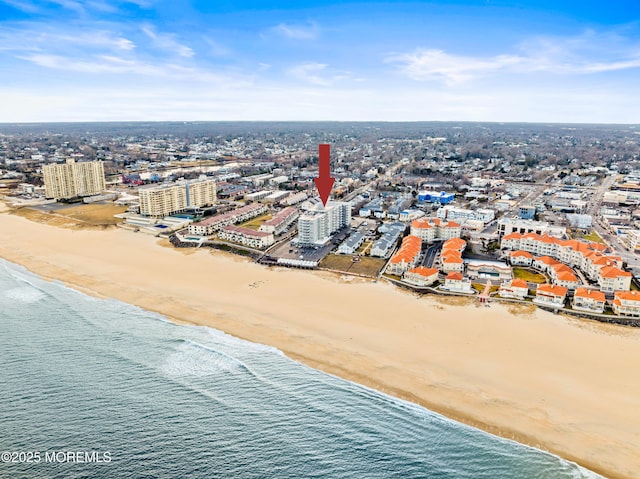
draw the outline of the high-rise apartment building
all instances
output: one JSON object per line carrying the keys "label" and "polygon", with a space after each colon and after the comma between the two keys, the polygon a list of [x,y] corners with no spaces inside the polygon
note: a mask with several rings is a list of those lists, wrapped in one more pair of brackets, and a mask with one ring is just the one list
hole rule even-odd
{"label": "high-rise apartment building", "polygon": [[298,222],[298,244],[302,246],[312,247],[321,246],[327,243],[330,239],[331,235],[340,229],[349,225],[351,218],[351,207],[349,203],[329,201],[325,208],[320,204],[300,215]]}
{"label": "high-rise apartment building", "polygon": [[139,189],[140,206],[140,213],[144,215],[155,217],[161,217],[170,215],[191,208],[196,208],[213,205],[216,200],[216,184],[214,180],[208,179],[200,179],[202,180],[179,181],[171,184],[147,187],[143,187]]}
{"label": "high-rise apartment building", "polygon": [[60,199],[67,199],[86,196],[97,195],[101,193],[105,190],[105,179],[103,163],[99,161],[81,162],[77,163],[72,159],[68,159],[66,163],[45,165],[42,168],[45,187],[45,194],[47,198]]}

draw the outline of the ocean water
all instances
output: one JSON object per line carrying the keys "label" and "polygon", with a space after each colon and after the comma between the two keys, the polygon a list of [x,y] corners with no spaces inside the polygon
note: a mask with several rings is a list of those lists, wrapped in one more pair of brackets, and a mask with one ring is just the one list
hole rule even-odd
{"label": "ocean water", "polygon": [[[439,478],[472,479],[527,478],[538,479],[587,478],[600,477],[553,455],[467,427],[420,407],[312,369],[291,360],[276,349],[243,341],[209,328],[173,325],[161,316],[114,300],[98,300],[57,284],[44,281],[20,267],[0,260],[0,429],[0,478],[236,478],[240,479]],[[31,452],[31,462],[26,454],[7,458],[6,452]]]}

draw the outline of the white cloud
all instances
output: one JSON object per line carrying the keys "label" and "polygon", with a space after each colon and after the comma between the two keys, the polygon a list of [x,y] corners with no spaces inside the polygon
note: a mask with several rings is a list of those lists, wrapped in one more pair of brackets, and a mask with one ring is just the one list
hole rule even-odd
{"label": "white cloud", "polygon": [[183,82],[187,80],[191,86],[206,83],[221,88],[231,87],[244,88],[251,86],[253,81],[252,77],[245,75],[213,72],[202,68],[192,67],[171,63],[146,62],[140,60],[124,58],[112,55],[99,55],[92,57],[75,58],[58,55],[36,53],[19,57],[21,59],[42,67],[56,70],[94,75],[109,75],[124,76],[130,80],[131,76],[148,77],[156,80],[160,83],[170,83],[175,80]]}
{"label": "white cloud", "polygon": [[304,63],[293,67],[288,70],[288,73],[298,79],[317,85],[325,86],[330,85],[331,81],[320,75],[325,72],[327,65],[319,63]]}
{"label": "white cloud", "polygon": [[308,25],[291,25],[282,23],[272,28],[272,31],[280,35],[290,39],[303,40],[311,40],[317,38],[319,30],[315,23]]}
{"label": "white cloud", "polygon": [[300,64],[287,69],[287,73],[291,76],[297,79],[310,84],[320,86],[330,86],[341,80],[351,79],[351,74],[344,72],[332,71],[329,69],[327,64],[311,62]]}
{"label": "white cloud", "polygon": [[194,49],[182,44],[176,40],[176,36],[173,34],[169,34],[157,33],[153,27],[149,25],[145,25],[140,28],[153,42],[157,47],[161,49],[185,58],[192,58],[195,54]]}
{"label": "white cloud", "polygon": [[132,40],[105,30],[84,29],[77,29],[73,34],[69,34],[67,29],[57,29],[39,24],[25,25],[20,28],[5,28],[0,30],[0,51],[14,51],[18,52],[39,51],[67,51],[71,49],[80,49],[85,50],[89,49],[104,48],[109,50],[130,51],[136,48],[136,44]]}
{"label": "white cloud", "polygon": [[419,49],[408,53],[392,55],[386,58],[386,62],[399,65],[401,73],[417,81],[436,80],[452,86],[478,78],[500,73],[519,74],[542,72],[553,74],[572,75],[591,74],[636,68],[640,67],[640,47],[633,45],[627,45],[614,35],[600,35],[588,32],[578,37],[567,38],[555,37],[542,37],[532,38],[519,45],[516,53],[508,53],[492,56],[480,56],[458,55],[435,49]]}

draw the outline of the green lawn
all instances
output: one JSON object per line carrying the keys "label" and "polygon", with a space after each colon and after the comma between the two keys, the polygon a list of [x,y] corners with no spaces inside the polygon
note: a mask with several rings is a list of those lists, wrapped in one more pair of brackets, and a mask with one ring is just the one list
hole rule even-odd
{"label": "green lawn", "polygon": [[575,231],[571,234],[571,237],[575,239],[580,239],[584,240],[598,243],[605,244],[605,243],[595,230],[590,233],[586,234],[585,234]]}
{"label": "green lawn", "polygon": [[524,280],[528,282],[542,284],[547,282],[546,277],[542,274],[528,269],[515,267],[513,269],[513,274],[514,278]]}
{"label": "green lawn", "polygon": [[272,214],[268,213],[254,218],[246,222],[239,225],[240,226],[251,229],[256,230],[258,230],[262,223],[272,218]]}

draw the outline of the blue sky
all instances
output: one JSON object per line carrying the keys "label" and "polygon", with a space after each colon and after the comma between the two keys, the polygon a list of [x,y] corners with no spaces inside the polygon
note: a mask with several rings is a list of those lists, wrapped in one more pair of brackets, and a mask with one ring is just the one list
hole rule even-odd
{"label": "blue sky", "polygon": [[0,121],[213,120],[449,120],[640,123],[640,1],[583,2],[563,1],[460,0],[451,2],[278,1],[264,2],[216,0],[205,1],[105,0],[0,0]]}

